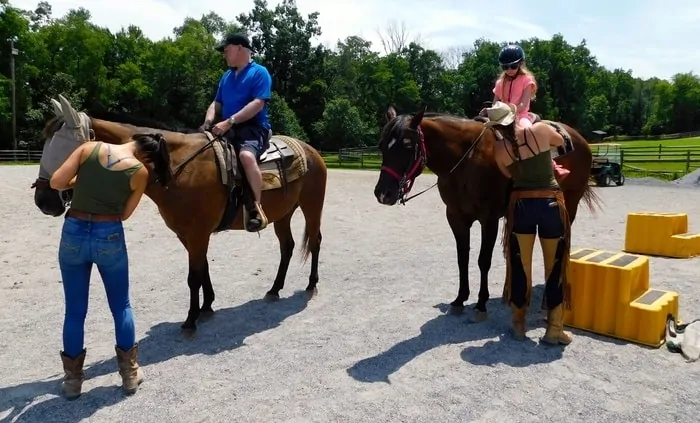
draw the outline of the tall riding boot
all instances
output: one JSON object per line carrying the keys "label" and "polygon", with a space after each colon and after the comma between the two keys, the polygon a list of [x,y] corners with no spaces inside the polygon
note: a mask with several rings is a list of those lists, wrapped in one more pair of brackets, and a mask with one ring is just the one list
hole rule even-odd
{"label": "tall riding boot", "polygon": [[115,346],[115,348],[119,372],[122,378],[124,392],[128,395],[134,394],[142,382],[144,378],[142,370],[137,362],[138,358],[138,344],[135,344],[130,350],[124,351]]}
{"label": "tall riding boot", "polygon": [[511,278],[510,281],[510,305],[512,313],[512,333],[515,339],[522,340],[526,339],[526,315],[530,300],[530,294],[532,286],[532,257],[536,234],[522,234],[514,233],[511,238],[510,253]]}
{"label": "tall riding boot", "polygon": [[517,340],[524,340],[526,337],[526,321],[527,305],[520,308],[514,306],[511,302],[512,320],[512,325],[511,329],[513,337]]}
{"label": "tall riding boot", "polygon": [[560,238],[546,239],[541,238],[540,243],[542,247],[546,279],[543,303],[548,308],[547,317],[547,329],[542,341],[549,344],[559,344],[568,345],[572,340],[571,336],[563,331],[564,310],[562,305],[563,299],[562,267],[560,262],[563,257],[564,240]]}
{"label": "tall riding boot", "polygon": [[81,394],[82,388],[82,384],[84,380],[84,372],[83,368],[86,352],[85,348],[76,358],[71,358],[61,351],[60,356],[62,360],[64,375],[61,388],[64,395],[67,399],[72,400],[78,398]]}
{"label": "tall riding boot", "polygon": [[569,345],[572,341],[572,336],[564,331],[563,318],[564,314],[563,305],[560,304],[553,309],[548,310],[546,333],[542,339],[543,342],[554,345]]}

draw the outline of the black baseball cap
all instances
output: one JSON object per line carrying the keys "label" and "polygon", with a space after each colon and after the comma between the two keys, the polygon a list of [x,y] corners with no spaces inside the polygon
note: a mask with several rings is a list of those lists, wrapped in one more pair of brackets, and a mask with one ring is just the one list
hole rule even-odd
{"label": "black baseball cap", "polygon": [[243,34],[237,33],[229,34],[214,48],[221,53],[227,45],[236,45],[244,47],[252,51],[252,49],[249,38]]}

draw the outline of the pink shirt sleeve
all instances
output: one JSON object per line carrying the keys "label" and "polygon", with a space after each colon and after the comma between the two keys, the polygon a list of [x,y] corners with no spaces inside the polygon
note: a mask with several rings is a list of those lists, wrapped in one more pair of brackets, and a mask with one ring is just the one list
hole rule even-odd
{"label": "pink shirt sleeve", "polygon": [[498,79],[492,91],[494,95],[498,96],[500,100],[500,98],[502,93],[502,79]]}
{"label": "pink shirt sleeve", "polygon": [[532,76],[528,75],[524,74],[526,75],[522,75],[521,82],[520,92],[524,92],[525,89],[529,86],[534,86],[534,80]]}

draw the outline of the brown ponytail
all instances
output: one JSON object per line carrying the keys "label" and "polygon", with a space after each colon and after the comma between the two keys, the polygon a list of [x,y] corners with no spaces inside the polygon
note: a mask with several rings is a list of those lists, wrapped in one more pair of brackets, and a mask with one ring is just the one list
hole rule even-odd
{"label": "brown ponytail", "polygon": [[166,186],[170,181],[172,177],[170,169],[170,156],[166,144],[166,140],[163,135],[159,133],[153,134],[136,134],[132,136],[136,143],[138,149],[154,166],[154,170],[162,187]]}

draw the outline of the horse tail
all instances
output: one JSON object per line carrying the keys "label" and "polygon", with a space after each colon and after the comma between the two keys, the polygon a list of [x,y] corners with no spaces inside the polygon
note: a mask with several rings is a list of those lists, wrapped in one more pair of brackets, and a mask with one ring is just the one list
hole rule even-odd
{"label": "horse tail", "polygon": [[311,250],[309,246],[309,241],[310,237],[309,236],[307,227],[304,228],[304,229],[301,247],[300,246],[301,254],[301,260],[304,264],[307,260],[311,253]]}
{"label": "horse tail", "polygon": [[307,157],[308,171],[303,177],[303,186],[299,198],[299,205],[305,217],[306,222],[304,230],[301,248],[301,259],[304,264],[308,259],[309,255],[319,252],[322,239],[321,228],[322,213],[325,199],[327,176],[327,170],[325,162],[318,152],[306,143],[302,144]]}
{"label": "horse tail", "polygon": [[[602,201],[600,197],[591,184],[587,183],[584,189],[583,193],[582,198],[591,213],[595,214],[597,209],[602,209]],[[589,181],[593,181],[593,177],[589,177]]]}

